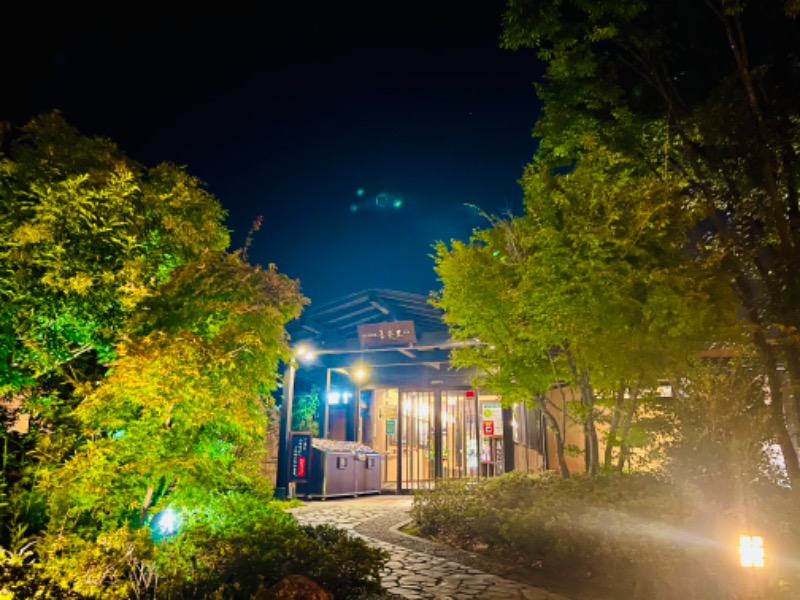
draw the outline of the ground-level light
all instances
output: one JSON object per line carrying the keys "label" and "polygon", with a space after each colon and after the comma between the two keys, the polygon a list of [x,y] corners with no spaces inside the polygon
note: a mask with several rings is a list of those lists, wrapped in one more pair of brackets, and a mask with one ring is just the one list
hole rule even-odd
{"label": "ground-level light", "polygon": [[156,514],[153,518],[152,526],[160,536],[168,536],[172,535],[178,531],[180,524],[180,517],[174,509],[168,507]]}
{"label": "ground-level light", "polygon": [[763,536],[739,535],[740,566],[750,568],[763,568],[765,565],[765,552]]}

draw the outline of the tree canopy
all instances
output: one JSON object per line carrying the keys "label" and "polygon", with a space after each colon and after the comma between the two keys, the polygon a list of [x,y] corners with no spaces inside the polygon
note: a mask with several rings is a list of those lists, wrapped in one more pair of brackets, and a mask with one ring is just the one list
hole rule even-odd
{"label": "tree canopy", "polygon": [[[576,360],[571,382],[580,387],[582,371],[598,384],[617,377],[632,384],[643,372],[669,374],[671,358],[697,347],[698,338],[707,345],[732,343],[738,338],[731,328],[740,323],[760,355],[769,389],[773,439],[780,444],[792,482],[800,476],[796,439],[800,374],[800,285],[793,272],[800,259],[800,102],[800,31],[797,2],[740,2],[735,0],[624,2],[509,0],[504,16],[503,45],[509,48],[533,47],[546,68],[536,88],[544,107],[534,130],[540,146],[522,181],[526,199],[525,216],[497,221],[491,231],[478,233],[470,246],[470,261],[481,255],[490,274],[506,269],[493,283],[496,295],[512,301],[505,313],[514,315],[511,340],[524,336],[527,354],[541,358],[544,348],[568,344]],[[454,243],[451,251],[440,245],[437,264],[445,287],[439,301],[461,334],[488,338],[480,314],[464,315],[457,306],[464,296],[458,265],[467,248]],[[492,255],[512,257],[518,255],[514,266],[493,267]],[[508,377],[521,381],[521,369],[506,362]]]}
{"label": "tree canopy", "polygon": [[[166,163],[150,169],[129,159],[109,141],[81,136],[56,113],[39,117],[17,132],[6,131],[0,156],[0,323],[0,395],[6,404],[30,415],[31,431],[25,436],[4,431],[3,479],[6,515],[27,524],[31,533],[49,527],[91,538],[100,532],[145,524],[166,505],[189,507],[207,494],[244,485],[258,487],[271,392],[277,386],[279,361],[287,356],[286,322],[298,316],[305,301],[296,282],[279,273],[273,264],[265,268],[248,264],[245,250],[228,251],[229,235],[222,222],[225,214],[218,202],[186,170]],[[0,543],[15,535],[5,529]]]}

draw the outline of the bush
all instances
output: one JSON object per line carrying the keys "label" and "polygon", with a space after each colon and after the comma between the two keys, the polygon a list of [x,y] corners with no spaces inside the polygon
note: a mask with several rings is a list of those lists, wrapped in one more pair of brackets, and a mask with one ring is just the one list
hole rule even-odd
{"label": "bush", "polygon": [[[737,548],[732,546],[745,523],[771,541],[771,549],[797,539],[790,500],[777,490],[761,496],[760,504],[748,502],[746,511],[734,503],[724,505],[706,500],[696,488],[664,481],[648,475],[621,475],[593,478],[581,476],[563,479],[549,475],[537,476],[513,473],[480,482],[451,481],[415,496],[412,513],[419,531],[470,549],[485,546],[528,565],[534,565],[555,576],[591,578],[592,584],[604,587],[616,597],[651,599],[718,598],[741,597],[743,570],[737,566]],[[776,564],[765,576],[764,583],[775,597],[789,597],[797,588],[797,574]]]}
{"label": "bush", "polygon": [[158,570],[163,575],[158,587],[176,598],[251,598],[258,590],[268,588],[290,574],[305,575],[336,596],[343,598],[358,598],[381,594],[380,571],[388,560],[387,552],[370,547],[363,541],[330,526],[300,526],[280,503],[266,502],[253,494],[231,493],[215,497],[203,510],[187,515],[180,533],[173,539],[165,540],[160,548]]}
{"label": "bush", "polygon": [[57,533],[47,534],[35,541],[27,542],[14,552],[0,547],[0,600],[29,598],[56,599],[79,598],[83,599],[126,600],[133,597],[138,598],[155,588],[156,576],[151,559],[154,547],[147,530],[122,527],[102,534],[91,542],[74,535]]}
{"label": "bush", "polygon": [[290,574],[305,575],[339,598],[364,598],[382,595],[380,572],[388,560],[388,554],[330,526],[300,526],[291,514],[285,513],[286,503],[276,502],[254,492],[229,492],[209,496],[202,509],[181,512],[181,529],[173,536],[155,540],[149,528],[122,527],[103,533],[93,540],[86,540],[74,535],[51,533],[13,553],[0,548],[0,599],[42,598],[47,599],[78,598],[106,600],[136,598],[182,598],[250,599]]}

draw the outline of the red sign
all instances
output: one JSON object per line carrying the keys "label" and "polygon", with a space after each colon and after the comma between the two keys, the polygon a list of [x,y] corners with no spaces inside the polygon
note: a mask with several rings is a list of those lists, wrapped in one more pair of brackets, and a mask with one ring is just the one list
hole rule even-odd
{"label": "red sign", "polygon": [[483,435],[488,436],[494,436],[494,421],[483,421]]}

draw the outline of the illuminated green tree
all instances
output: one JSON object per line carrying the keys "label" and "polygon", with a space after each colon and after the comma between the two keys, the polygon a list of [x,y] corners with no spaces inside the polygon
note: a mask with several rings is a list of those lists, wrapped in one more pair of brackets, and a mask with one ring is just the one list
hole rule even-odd
{"label": "illuminated green tree", "polygon": [[49,474],[45,482],[61,517],[68,513],[78,523],[89,514],[92,520],[120,525],[132,519],[144,522],[149,514],[169,503],[176,507],[194,507],[210,491],[241,486],[258,486],[263,456],[270,393],[277,383],[278,360],[286,353],[284,323],[298,316],[302,304],[295,283],[271,268],[263,269],[246,264],[240,253],[209,252],[176,271],[131,321],[130,334],[117,345],[118,356],[111,364],[108,376],[96,386],[90,386],[75,412],[87,441],[64,465]]}
{"label": "illuminated green tree", "polygon": [[[533,46],[547,69],[538,90],[545,107],[535,131],[542,141],[535,162],[545,168],[570,168],[594,150],[585,144],[587,135],[600,140],[600,145],[622,154],[664,182],[679,180],[683,209],[696,217],[690,231],[698,236],[693,248],[700,259],[730,281],[739,300],[738,314],[748,321],[752,342],[761,355],[771,396],[772,434],[782,449],[790,478],[797,488],[800,464],[790,433],[797,430],[796,415],[800,415],[800,284],[795,269],[800,260],[800,79],[797,74],[800,63],[800,5],[794,1],[742,2],[738,0],[622,2],[577,0],[559,1],[509,0],[504,19],[506,47]],[[779,366],[786,365],[785,386]]]}
{"label": "illuminated green tree", "polygon": [[286,349],[284,324],[299,314],[304,301],[295,282],[278,273],[273,265],[265,269],[248,265],[244,252],[226,252],[229,239],[219,203],[182,169],[166,163],[150,169],[131,161],[109,141],[81,136],[56,113],[35,119],[18,133],[6,131],[0,149],[0,398],[31,414],[31,432],[25,436],[5,435],[2,488],[8,495],[6,513],[30,525],[29,534],[54,521],[61,532],[75,530],[88,537],[126,523],[141,524],[170,497],[179,505],[226,486],[260,485],[256,471],[267,420],[265,408],[277,381],[276,369]]}
{"label": "illuminated green tree", "polygon": [[[586,470],[596,473],[601,465],[596,419],[608,419],[605,464],[610,467],[614,446],[619,446],[619,467],[624,463],[638,396],[636,390],[655,387],[658,378],[670,373],[705,342],[712,298],[721,294],[716,283],[686,251],[685,232],[693,216],[682,212],[677,185],[655,181],[619,154],[597,146],[567,173],[558,174],[534,164],[525,173],[526,215],[515,219],[494,219],[492,229],[477,232],[469,244],[454,242],[451,249],[439,244],[436,267],[444,286],[437,302],[458,338],[478,338],[484,345],[456,352],[457,364],[481,366],[486,387],[500,392],[508,402],[537,397],[561,450],[564,421],[558,422],[554,402],[542,394],[562,380],[580,391],[579,400],[568,405],[574,419],[584,426]],[[616,398],[606,410],[598,411],[597,402],[608,404],[612,395]]]}

